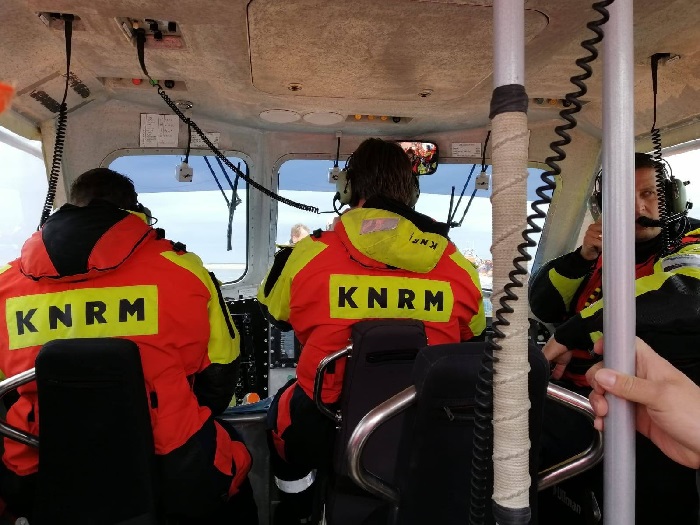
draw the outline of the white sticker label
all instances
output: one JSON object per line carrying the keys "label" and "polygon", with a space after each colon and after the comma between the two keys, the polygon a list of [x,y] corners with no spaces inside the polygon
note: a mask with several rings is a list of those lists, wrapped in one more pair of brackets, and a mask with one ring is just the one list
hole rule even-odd
{"label": "white sticker label", "polygon": [[146,114],[141,114],[140,137],[140,147],[146,148],[153,147],[165,147],[176,148],[178,145],[179,123],[179,119],[177,115]]}
{"label": "white sticker label", "polygon": [[360,233],[361,235],[383,231],[390,231],[398,228],[399,218],[377,218],[375,219],[366,219],[362,221]]}
{"label": "white sticker label", "polygon": [[[203,140],[196,132],[192,131],[191,148],[198,148],[205,149],[209,147],[203,142]],[[220,133],[218,132],[205,132],[205,135],[214,146],[218,148],[219,147]]]}
{"label": "white sticker label", "polygon": [[691,267],[700,268],[700,255],[690,254],[680,254],[667,257],[663,259],[661,264],[663,271],[668,272],[684,267]]}
{"label": "white sticker label", "polygon": [[482,143],[451,143],[451,157],[482,157]]}

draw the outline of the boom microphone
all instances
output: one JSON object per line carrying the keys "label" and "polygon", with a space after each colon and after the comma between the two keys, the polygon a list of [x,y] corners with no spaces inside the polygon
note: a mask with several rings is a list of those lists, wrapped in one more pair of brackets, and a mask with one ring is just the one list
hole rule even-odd
{"label": "boom microphone", "polygon": [[644,227],[663,227],[663,222],[659,220],[655,220],[645,216],[640,216],[636,221],[637,224]]}

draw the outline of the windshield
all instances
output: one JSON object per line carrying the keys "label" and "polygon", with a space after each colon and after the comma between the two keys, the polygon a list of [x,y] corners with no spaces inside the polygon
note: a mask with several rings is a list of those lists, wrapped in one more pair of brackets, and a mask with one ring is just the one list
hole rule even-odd
{"label": "windshield", "polygon": [[18,257],[24,241],[36,231],[40,220],[47,192],[47,177],[40,142],[28,140],[0,127],[0,158],[3,168],[0,172],[0,266]]}
{"label": "windshield", "polygon": [[[182,161],[181,155],[139,155],[119,157],[110,164],[110,168],[131,178],[139,195],[139,202],[148,208],[157,222],[156,227],[165,229],[167,238],[186,244],[188,250],[198,255],[208,270],[213,271],[221,282],[226,283],[240,279],[245,273],[247,266],[248,199],[246,182],[240,178],[237,183],[237,198],[232,197],[233,193],[231,186],[236,184],[235,175],[227,167],[225,176],[215,157],[190,156],[189,165],[194,170],[191,182],[178,182],[176,175],[176,169]],[[245,173],[247,169],[245,162],[240,158],[231,156],[227,158]],[[229,203],[237,203],[231,217]]]}

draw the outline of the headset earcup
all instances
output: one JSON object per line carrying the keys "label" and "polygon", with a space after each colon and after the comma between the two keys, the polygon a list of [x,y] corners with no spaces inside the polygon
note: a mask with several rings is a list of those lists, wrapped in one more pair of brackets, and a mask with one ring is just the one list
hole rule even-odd
{"label": "headset earcup", "polygon": [[352,199],[352,195],[351,184],[347,177],[347,170],[341,170],[338,174],[336,181],[336,195],[340,203],[346,205],[350,204]]}
{"label": "headset earcup", "polygon": [[413,177],[413,181],[415,186],[415,192],[409,206],[413,208],[416,204],[420,196],[420,189],[419,178],[414,173]]}
{"label": "headset earcup", "polygon": [[594,221],[597,221],[600,217],[602,213],[602,201],[600,192],[595,192],[589,197],[588,204],[589,209]]}
{"label": "headset earcup", "polygon": [[686,211],[687,203],[686,193],[684,183],[679,179],[671,178],[666,180],[665,185],[666,206],[669,214],[679,214]]}
{"label": "headset earcup", "polygon": [[589,199],[589,208],[594,219],[597,220],[602,214],[602,170],[599,170],[595,177],[593,191]]}

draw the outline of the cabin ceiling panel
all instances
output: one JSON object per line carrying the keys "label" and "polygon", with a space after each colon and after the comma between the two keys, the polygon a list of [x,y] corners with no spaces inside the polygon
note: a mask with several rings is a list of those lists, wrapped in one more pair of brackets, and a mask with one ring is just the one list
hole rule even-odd
{"label": "cabin ceiling panel", "polygon": [[[123,17],[173,20],[179,24],[184,46],[179,50],[146,48],[146,63],[153,78],[178,80],[185,90],[168,92],[174,98],[194,101],[194,118],[207,117],[256,129],[314,133],[341,130],[347,134],[410,135],[486,126],[492,87],[492,0],[483,0],[159,0],[0,0],[3,15],[0,19],[0,79],[12,81],[19,92],[13,109],[36,124],[56,116],[30,92],[43,91],[59,103],[64,90],[60,79],[65,67],[63,31],[48,28],[36,17],[37,12],[69,12],[81,17],[81,28],[74,31],[72,70],[91,92],[88,100],[119,100],[161,112],[169,111],[152,87],[131,85],[131,78],[143,78],[132,42],[128,41],[115,20]],[[700,114],[700,3],[695,0],[635,0],[636,133],[643,134],[650,128],[652,113],[648,56],[660,50],[680,54],[682,59],[659,69],[659,126],[672,126]],[[527,0],[526,88],[530,97],[560,98],[573,89],[568,77],[581,71],[573,63],[583,52],[578,43],[591,35],[584,23],[597,17],[589,2],[569,0]],[[263,111],[276,109],[294,111],[303,117],[314,112],[325,113],[402,116],[412,119],[407,123],[343,121],[336,126],[317,126],[302,119],[291,123],[269,123],[259,118]],[[601,128],[602,61],[596,61],[581,119],[594,128]],[[68,105],[71,110],[86,102],[75,90],[69,92]],[[287,88],[291,82],[300,82],[302,89],[294,93]],[[430,97],[420,98],[419,91],[432,90]]]}
{"label": "cabin ceiling panel", "polygon": [[[492,65],[492,9],[479,5],[388,0],[383,1],[361,0],[350,2],[339,0],[252,0],[248,10],[252,80],[256,88],[267,93],[280,95],[289,94],[291,84],[300,84],[299,96],[310,97],[414,101],[421,99],[420,92],[430,91],[427,102],[450,101],[461,97],[490,76]],[[547,28],[547,18],[537,11],[526,11],[526,42]]]}
{"label": "cabin ceiling panel", "polygon": [[[658,52],[667,52],[681,56],[679,60],[660,64],[658,72],[657,127],[672,126],[700,113],[700,41],[698,29],[700,22],[700,2],[677,0],[662,2],[650,0],[634,0],[634,60],[635,134],[639,135],[649,131],[653,120],[653,98],[650,63],[650,56]],[[587,51],[580,47],[580,41],[594,35],[578,21],[576,27],[571,29],[572,38],[556,53],[542,61],[540,70],[527,70],[528,93],[532,97],[549,97],[562,98],[567,93],[579,90],[568,79],[573,75],[578,75],[584,71],[574,64],[576,59],[587,55]],[[602,88],[605,41],[597,46],[602,55],[592,65],[593,75],[586,83],[588,91],[582,98],[590,103],[584,107],[582,116],[594,126],[602,130]],[[554,8],[547,11],[550,18],[550,27],[566,21],[569,9],[559,2],[556,8],[551,1],[531,0],[530,7],[544,8],[543,4]],[[551,49],[545,34],[543,42],[533,41],[528,50],[530,54],[528,60],[538,61],[536,55],[543,49]],[[593,20],[600,17],[588,6],[581,16],[581,20]]]}

